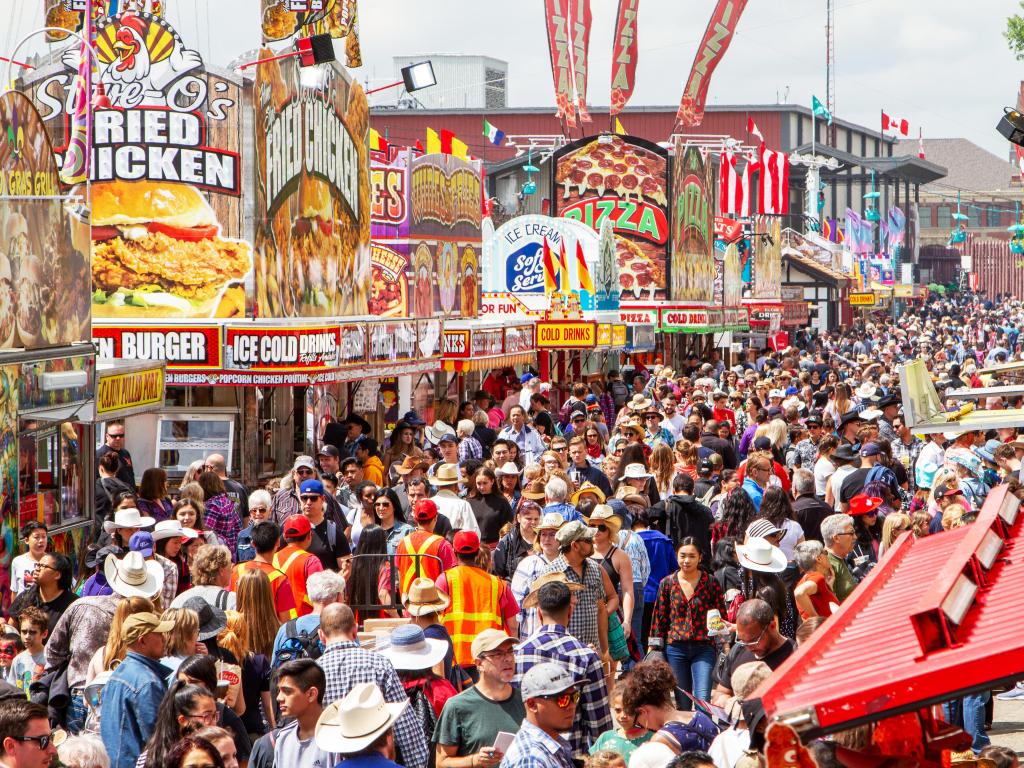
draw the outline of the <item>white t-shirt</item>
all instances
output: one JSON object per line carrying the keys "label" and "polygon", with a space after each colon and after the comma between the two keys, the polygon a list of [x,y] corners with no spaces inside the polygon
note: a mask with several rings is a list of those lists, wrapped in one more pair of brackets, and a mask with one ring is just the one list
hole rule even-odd
{"label": "white t-shirt", "polygon": [[33,582],[31,575],[37,565],[37,561],[32,558],[27,552],[14,558],[11,565],[11,591],[15,594],[19,594],[32,586]]}
{"label": "white t-shirt", "polygon": [[788,561],[794,560],[795,547],[801,538],[805,535],[801,525],[796,520],[785,520],[782,526],[785,533],[778,545],[785,555]]}
{"label": "white t-shirt", "polygon": [[815,494],[820,497],[824,497],[828,478],[835,472],[836,468],[834,464],[826,457],[820,457],[815,464],[813,470],[815,485]]}
{"label": "white t-shirt", "polygon": [[931,463],[941,469],[945,463],[945,450],[937,443],[933,441],[929,441],[922,449],[917,460],[917,467],[926,463]]}
{"label": "white t-shirt", "polygon": [[831,488],[834,498],[834,508],[837,513],[842,512],[842,504],[840,498],[840,490],[844,479],[858,468],[851,465],[844,465],[835,470],[831,477]]}
{"label": "white t-shirt", "polygon": [[296,720],[282,728],[277,737],[274,747],[274,766],[301,766],[305,768],[331,768],[338,763],[338,756],[324,751],[319,748],[312,737],[301,741],[298,735],[298,724]]}
{"label": "white t-shirt", "polygon": [[713,760],[716,768],[733,768],[749,747],[750,743],[750,730],[731,727],[717,735],[708,750],[708,754]]}

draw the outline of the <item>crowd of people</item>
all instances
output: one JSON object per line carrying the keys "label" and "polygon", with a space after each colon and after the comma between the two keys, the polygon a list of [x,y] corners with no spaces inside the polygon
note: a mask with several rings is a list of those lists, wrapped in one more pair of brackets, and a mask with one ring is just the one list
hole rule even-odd
{"label": "crowd of people", "polygon": [[[224,457],[214,453],[191,466],[172,496],[164,470],[148,468],[137,482],[122,423],[108,423],[97,461],[95,538],[77,583],[70,559],[51,548],[45,525],[31,522],[20,534],[26,550],[11,562],[11,600],[0,656],[0,757],[7,768],[50,765],[55,748],[68,768],[221,768],[286,766],[328,768],[341,760],[369,768],[569,768],[582,762],[594,768],[730,768],[757,765],[767,722],[752,694],[848,597],[903,536],[924,537],[971,524],[993,486],[1008,482],[1017,493],[1024,442],[1014,429],[916,436],[901,409],[899,365],[921,358],[941,391],[983,384],[979,370],[1022,357],[1016,340],[1024,315],[1018,303],[970,298],[932,301],[922,312],[800,339],[802,345],[774,351],[750,349],[736,361],[690,357],[678,366],[597,373],[564,387],[508,370],[492,370],[469,401],[437,401],[429,424],[410,410],[380,442],[367,421],[355,414],[326,425],[318,456],[298,455],[287,475],[252,492],[228,476]],[[1017,766],[1013,754],[989,744],[990,695],[974,694],[947,706],[994,768]],[[982,404],[993,409],[1017,404],[997,396]],[[999,695],[1024,697],[1021,686]]]}

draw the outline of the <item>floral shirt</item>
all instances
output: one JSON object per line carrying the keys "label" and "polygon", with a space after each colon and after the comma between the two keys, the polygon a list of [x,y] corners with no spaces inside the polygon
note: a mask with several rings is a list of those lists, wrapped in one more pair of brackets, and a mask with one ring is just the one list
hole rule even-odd
{"label": "floral shirt", "polygon": [[723,617],[726,613],[726,609],[723,592],[717,581],[703,571],[692,596],[688,601],[675,573],[668,575],[660,583],[654,608],[651,637],[661,637],[667,643],[687,641],[709,641],[706,619],[709,610],[717,609]]}

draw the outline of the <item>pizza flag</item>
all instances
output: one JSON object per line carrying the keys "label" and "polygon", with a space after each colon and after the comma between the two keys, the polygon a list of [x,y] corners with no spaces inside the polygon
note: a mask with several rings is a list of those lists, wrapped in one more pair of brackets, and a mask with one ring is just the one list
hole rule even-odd
{"label": "pizza flag", "polygon": [[550,246],[549,241],[545,238],[543,242],[543,250],[542,254],[544,274],[545,290],[545,294],[549,295],[555,293],[558,287],[558,282],[557,267]]}
{"label": "pizza flag", "polygon": [[580,289],[594,294],[594,285],[584,257],[583,248],[581,243],[577,240],[576,247],[576,252],[577,270]]}
{"label": "pizza flag", "polygon": [[570,286],[568,276],[569,276],[565,243],[564,237],[560,244],[557,266],[558,272],[558,286],[559,291],[564,293],[570,291]]}
{"label": "pizza flag", "polygon": [[718,0],[699,47],[686,83],[676,119],[683,127],[694,127],[700,125],[703,118],[708,88],[714,71],[728,49],[747,0]]}
{"label": "pizza flag", "polygon": [[570,37],[570,23],[568,15],[568,0],[544,0],[547,31],[554,85],[557,117],[565,120],[566,126],[573,127],[577,126],[575,106],[573,102],[574,82],[571,63],[573,52]]}
{"label": "pizza flag", "polygon": [[636,24],[639,0],[619,0],[617,18],[613,41],[610,115],[615,116],[622,112],[634,89],[638,53]]}

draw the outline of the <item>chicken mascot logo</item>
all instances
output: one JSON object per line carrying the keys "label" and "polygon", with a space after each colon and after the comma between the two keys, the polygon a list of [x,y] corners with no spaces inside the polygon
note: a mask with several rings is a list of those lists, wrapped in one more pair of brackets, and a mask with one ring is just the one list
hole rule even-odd
{"label": "chicken mascot logo", "polygon": [[[124,13],[101,24],[97,30],[96,47],[100,64],[100,76],[111,104],[116,108],[128,109],[141,106],[170,108],[180,112],[205,101],[207,88],[205,80],[195,75],[203,71],[203,62],[198,52],[185,47],[180,37],[162,18],[148,13]],[[72,46],[66,55],[73,55],[77,67],[78,49]]]}

